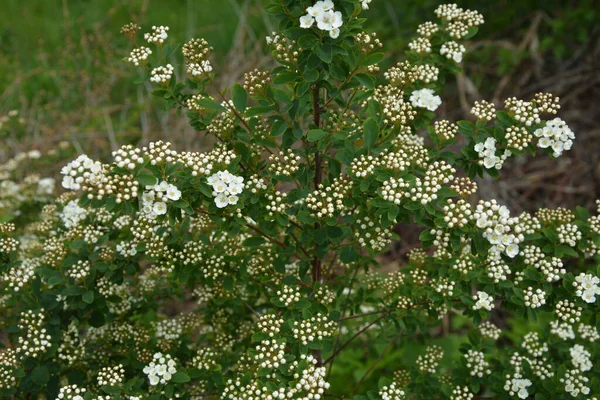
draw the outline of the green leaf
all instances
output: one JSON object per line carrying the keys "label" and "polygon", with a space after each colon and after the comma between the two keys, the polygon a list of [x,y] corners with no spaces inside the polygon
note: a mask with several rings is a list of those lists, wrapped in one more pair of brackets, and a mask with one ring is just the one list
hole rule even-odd
{"label": "green leaf", "polygon": [[145,186],[152,186],[157,184],[158,183],[158,179],[149,173],[141,172],[136,178],[137,182]]}
{"label": "green leaf", "polygon": [[85,303],[90,304],[94,301],[94,292],[92,291],[87,291],[82,295],[82,299]]}
{"label": "green leaf", "polygon": [[308,132],[307,136],[307,140],[310,142],[315,142],[327,136],[327,132],[321,129],[313,129]]}
{"label": "green leaf", "polygon": [[306,34],[298,39],[298,43],[299,47],[304,49],[311,48],[317,44],[318,42],[318,38],[313,34]]}
{"label": "green leaf", "polygon": [[247,106],[247,101],[248,95],[245,89],[241,85],[236,83],[232,89],[232,100],[236,109],[241,112],[244,112]]}
{"label": "green leaf", "polygon": [[179,371],[172,375],[171,381],[175,383],[183,383],[188,382],[190,381],[190,377],[187,373]]}
{"label": "green leaf", "polygon": [[281,73],[274,77],[273,79],[273,83],[276,84],[283,84],[295,81],[299,78],[298,74],[291,72],[287,71],[282,73]]}
{"label": "green leaf", "polygon": [[249,247],[257,247],[265,243],[265,239],[262,237],[258,236],[254,236],[249,238],[244,241],[243,245]]}
{"label": "green leaf", "polygon": [[328,64],[331,63],[332,59],[332,48],[330,44],[326,43],[324,43],[324,44],[317,46],[315,50],[318,57],[324,62]]}
{"label": "green leaf", "polygon": [[373,118],[369,118],[364,121],[363,127],[363,131],[365,143],[366,148],[370,150],[376,142],[379,134],[379,128],[377,122]]}
{"label": "green leaf", "polygon": [[31,373],[31,380],[36,384],[40,386],[43,386],[49,381],[50,377],[48,370],[46,366],[40,365],[35,368]]}
{"label": "green leaf", "polygon": [[384,58],[385,54],[381,52],[377,52],[372,54],[367,57],[366,58],[363,63],[364,66],[368,66],[373,65],[380,62]]}

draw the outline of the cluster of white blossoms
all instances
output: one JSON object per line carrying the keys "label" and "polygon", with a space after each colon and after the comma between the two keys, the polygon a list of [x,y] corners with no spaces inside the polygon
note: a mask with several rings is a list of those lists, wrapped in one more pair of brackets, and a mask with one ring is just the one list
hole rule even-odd
{"label": "cluster of white blossoms", "polygon": [[57,396],[57,400],[83,400],[84,396],[87,391],[87,388],[80,388],[78,385],[74,384],[73,385],[69,385],[61,387]]}
{"label": "cluster of white blossoms", "polygon": [[168,83],[171,79],[173,75],[174,69],[170,63],[165,66],[160,66],[152,69],[151,74],[150,81],[157,83]]}
{"label": "cluster of white blossoms", "polygon": [[153,359],[148,365],[144,367],[143,372],[148,376],[150,385],[164,384],[171,380],[172,377],[177,371],[175,367],[176,364],[170,355],[158,352],[153,355]]}
{"label": "cluster of white blossoms", "polygon": [[332,0],[321,0],[306,9],[307,14],[300,17],[300,27],[307,29],[311,27],[316,22],[318,29],[328,32],[331,38],[335,39],[339,36],[340,30],[339,28],[343,25],[342,16],[341,12],[334,10],[334,5]]}
{"label": "cluster of white blossoms", "polygon": [[425,108],[430,111],[434,111],[440,106],[442,102],[440,96],[435,95],[435,93],[432,89],[426,88],[422,88],[424,89],[417,90],[412,93],[410,97],[410,101],[413,107]]}
{"label": "cluster of white blossoms", "polygon": [[436,345],[428,346],[424,355],[419,355],[416,360],[416,363],[420,371],[427,373],[435,373],[438,366],[444,355],[444,351],[440,346]]}
{"label": "cluster of white blossoms", "polygon": [[591,370],[593,366],[591,359],[591,353],[585,349],[582,345],[577,344],[569,349],[569,351],[573,365],[582,372],[585,372]]}
{"label": "cluster of white blossoms", "polygon": [[129,58],[128,56],[128,61],[132,63],[136,66],[139,66],[140,64],[144,64],[148,58],[152,53],[152,49],[145,47],[137,47],[139,48],[134,48],[131,52]]}
{"label": "cluster of white blossoms", "polygon": [[337,331],[337,325],[335,321],[329,321],[325,315],[319,313],[309,319],[304,320],[300,322],[294,320],[294,325],[292,329],[293,336],[304,345],[308,345],[310,342],[317,341],[321,341],[326,337],[332,337]]}
{"label": "cluster of white blossoms", "polygon": [[600,279],[597,277],[590,274],[580,273],[575,279],[573,283],[576,289],[576,295],[582,298],[585,302],[590,303],[594,303],[596,300],[596,295],[600,295]]}
{"label": "cluster of white blossoms", "polygon": [[508,391],[511,396],[517,395],[521,399],[526,399],[529,395],[527,388],[531,386],[532,384],[531,380],[522,378],[520,374],[516,373],[513,377],[507,374],[507,380],[504,387],[505,390]]}
{"label": "cluster of white blossoms", "polygon": [[160,215],[166,214],[167,210],[167,201],[178,201],[181,197],[181,191],[176,186],[165,181],[162,181],[158,184],[150,186],[146,186],[146,190],[143,194],[141,199],[142,205],[142,212],[149,218],[153,219]]}
{"label": "cluster of white blossoms", "polygon": [[559,157],[563,151],[567,151],[571,149],[575,135],[567,125],[566,122],[559,118],[554,118],[554,119],[547,121],[545,127],[534,130],[534,134],[538,139],[537,147],[544,148],[552,148],[554,157]]}
{"label": "cluster of white blossoms", "polygon": [[59,214],[59,216],[66,228],[72,228],[77,226],[82,221],[87,217],[88,213],[86,209],[79,206],[75,200],[71,200],[63,209]]}
{"label": "cluster of white blossoms", "polygon": [[466,355],[465,353],[466,364],[470,372],[470,376],[477,376],[480,378],[486,375],[491,374],[490,364],[485,360],[484,353],[480,351],[469,349]]}
{"label": "cluster of white blossoms", "polygon": [[125,371],[122,364],[119,364],[112,367],[105,367],[100,370],[98,374],[97,379],[98,386],[102,386],[106,385],[111,386],[117,386],[123,382],[125,375]]}
{"label": "cluster of white blossoms", "polygon": [[198,76],[210,73],[213,69],[212,66],[208,60],[203,60],[198,63],[192,63],[188,64],[187,73],[193,76]]}
{"label": "cluster of white blossoms", "polygon": [[551,321],[550,324],[551,327],[550,332],[563,340],[569,339],[574,340],[575,338],[575,334],[572,327],[569,323],[557,321]]}
{"label": "cluster of white blossoms", "polygon": [[144,38],[148,43],[153,44],[163,44],[168,37],[167,33],[170,27],[164,26],[152,26],[150,33],[145,33]]}
{"label": "cluster of white blossoms", "polygon": [[405,392],[399,388],[395,382],[392,382],[390,385],[384,386],[379,390],[379,395],[382,400],[401,400],[405,398]]}
{"label": "cluster of white blossoms", "polygon": [[542,305],[546,304],[546,293],[542,289],[538,288],[534,290],[532,287],[528,287],[524,294],[525,305],[528,307],[535,308],[541,307]]}
{"label": "cluster of white blossoms", "polygon": [[477,294],[473,296],[473,300],[476,300],[476,302],[474,306],[473,305],[473,310],[485,309],[489,311],[491,311],[494,306],[494,298],[487,293],[482,291],[478,291]]}
{"label": "cluster of white blossoms", "polygon": [[503,252],[511,258],[514,258],[519,252],[518,244],[524,240],[524,235],[511,233],[512,229],[518,222],[518,218],[510,218],[510,212],[506,206],[501,206],[497,204],[496,200],[486,201],[481,200],[477,206],[474,215],[477,227],[483,230],[483,235],[493,247],[488,251],[497,257]]}
{"label": "cluster of white blossoms", "polygon": [[93,182],[97,180],[96,177],[102,177],[102,164],[99,162],[95,162],[86,155],[80,155],[61,169],[61,174],[64,175],[62,182],[63,189],[77,190],[81,189],[81,184],[85,181]]}
{"label": "cluster of white blossoms", "polygon": [[260,368],[268,368],[270,369],[277,368],[281,365],[286,364],[285,353],[285,349],[286,345],[285,341],[279,342],[274,340],[266,339],[255,347],[256,353],[253,358],[258,364]]}
{"label": "cluster of white blossoms", "polygon": [[582,238],[582,234],[577,225],[571,224],[562,224],[557,229],[557,233],[560,243],[566,244],[572,247],[576,246],[578,241]]}
{"label": "cluster of white blossoms", "polygon": [[[572,397],[576,397],[582,394],[587,396],[590,392],[590,389],[587,385],[589,378],[583,376],[581,372],[577,369],[566,371],[564,378],[560,378],[560,382],[565,384],[564,389],[567,393],[569,393]],[[592,397],[591,400],[597,399],[596,397]]]}
{"label": "cluster of white blossoms", "polygon": [[499,339],[502,330],[495,326],[492,322],[488,321],[483,321],[479,327],[479,331],[482,336],[490,339],[495,340]]}
{"label": "cluster of white blossoms", "polygon": [[215,203],[218,208],[223,208],[229,205],[236,205],[239,199],[237,195],[241,194],[244,188],[244,178],[240,176],[236,176],[225,170],[226,171],[219,171],[207,178],[207,183],[213,187],[213,196],[215,196]]}
{"label": "cluster of white blossoms", "polygon": [[457,63],[461,63],[463,59],[463,56],[466,51],[466,49],[464,45],[458,43],[453,41],[450,41],[443,44],[440,49],[440,54],[447,58],[452,60]]}
{"label": "cluster of white blossoms", "polygon": [[502,166],[506,159],[512,155],[511,151],[506,148],[499,158],[496,154],[496,147],[497,141],[492,137],[488,137],[484,143],[478,143],[474,146],[474,150],[478,153],[479,160],[479,164],[483,166],[488,169],[493,168],[500,170]]}

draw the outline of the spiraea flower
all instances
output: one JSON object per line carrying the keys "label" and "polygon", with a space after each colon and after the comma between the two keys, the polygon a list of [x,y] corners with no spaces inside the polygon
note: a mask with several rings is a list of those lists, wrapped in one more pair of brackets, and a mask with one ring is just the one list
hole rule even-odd
{"label": "spiraea flower", "polygon": [[339,28],[343,25],[342,16],[341,12],[334,10],[334,5],[332,0],[321,0],[306,9],[307,14],[300,17],[300,27],[307,29],[312,27],[316,23],[317,29],[328,32],[331,38],[335,39],[339,36],[340,30]]}
{"label": "spiraea flower", "polygon": [[244,181],[243,177],[234,175],[227,171],[220,171],[210,176],[207,180],[208,184],[212,186],[213,190],[213,195],[215,198],[215,203],[218,208],[223,208],[229,205],[236,205],[239,199],[238,195],[240,195],[244,188]]}
{"label": "spiraea flower", "polygon": [[413,92],[410,97],[411,104],[415,107],[425,108],[430,111],[434,111],[440,106],[442,102],[440,97],[436,95],[432,89],[425,88]]}

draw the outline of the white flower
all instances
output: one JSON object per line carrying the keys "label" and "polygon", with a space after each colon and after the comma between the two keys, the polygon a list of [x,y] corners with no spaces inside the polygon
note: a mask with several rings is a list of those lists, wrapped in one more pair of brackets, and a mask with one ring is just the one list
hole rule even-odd
{"label": "white flower", "polygon": [[410,97],[411,104],[415,107],[419,107],[428,109],[430,111],[434,111],[440,106],[442,102],[440,97],[436,95],[432,89],[425,88],[413,92]]}
{"label": "white flower", "polygon": [[312,26],[314,22],[314,18],[310,14],[306,14],[306,15],[300,17],[300,27],[303,28],[307,29],[311,27]]}
{"label": "white flower", "polygon": [[166,214],[167,210],[166,204],[163,202],[156,202],[153,207],[153,212],[157,215],[162,215]]}
{"label": "white flower", "polygon": [[362,0],[361,3],[362,9],[364,10],[368,10],[369,8],[369,4],[370,4],[372,0]]}
{"label": "white flower", "polygon": [[518,245],[513,243],[513,244],[508,245],[506,249],[506,253],[510,258],[514,258],[515,256],[519,254],[519,249]]}
{"label": "white flower", "polygon": [[164,181],[161,181],[159,185],[155,186],[154,190],[158,192],[165,192],[169,186],[168,182],[163,180]]}
{"label": "white flower", "polygon": [[167,188],[166,192],[166,196],[169,200],[176,201],[180,199],[181,197],[181,192],[177,187],[173,185],[169,185]]}
{"label": "white flower", "polygon": [[229,203],[227,196],[223,195],[225,194],[219,193],[215,198],[215,203],[218,208],[222,208],[226,207]]}
{"label": "white flower", "polygon": [[222,181],[217,181],[213,186],[214,191],[218,193],[222,193],[226,191],[228,186]]}
{"label": "white flower", "polygon": [[158,376],[154,375],[152,375],[149,377],[149,381],[151,385],[157,385],[159,383],[159,379]]}
{"label": "white flower", "polygon": [[339,36],[340,32],[339,28],[335,28],[329,31],[330,38],[331,37],[333,39],[337,39]]}
{"label": "white flower", "polygon": [[239,199],[237,196],[233,195],[232,195],[228,197],[227,200],[230,205],[236,205]]}
{"label": "white flower", "polygon": [[582,296],[581,296],[584,301],[588,303],[594,303],[596,300],[595,294],[596,294],[594,290],[592,290],[588,289],[583,292]]}

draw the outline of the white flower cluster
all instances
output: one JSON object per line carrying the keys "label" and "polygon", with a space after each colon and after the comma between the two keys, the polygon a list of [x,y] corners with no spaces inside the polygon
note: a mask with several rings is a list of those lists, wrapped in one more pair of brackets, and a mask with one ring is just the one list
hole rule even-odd
{"label": "white flower cluster", "polygon": [[497,340],[500,337],[501,333],[501,329],[495,326],[492,322],[488,321],[483,321],[479,327],[480,334],[484,337],[489,338],[493,340]]}
{"label": "white flower cluster", "polygon": [[490,364],[485,360],[484,353],[480,351],[469,349],[466,355],[465,353],[466,364],[470,372],[470,376],[477,376],[480,378],[491,373]]}
{"label": "white flower cluster", "polygon": [[71,200],[63,209],[63,210],[59,215],[66,228],[72,228],[76,226],[85,219],[88,213],[87,210],[79,206],[75,200]]}
{"label": "white flower cluster", "polygon": [[483,236],[493,245],[489,252],[498,255],[503,252],[511,258],[514,258],[519,252],[518,244],[524,240],[524,235],[520,234],[516,235],[511,233],[512,227],[518,223],[518,218],[510,218],[510,212],[506,206],[499,206],[495,200],[490,201],[480,201],[476,208],[474,215],[477,227],[483,230]]}
{"label": "white flower cluster", "polygon": [[340,32],[340,28],[343,24],[341,12],[334,10],[334,5],[332,0],[321,0],[306,9],[307,14],[300,17],[300,27],[307,29],[311,27],[316,21],[318,29],[329,32],[329,36],[334,39],[338,37]]}
{"label": "white flower cluster", "polygon": [[152,53],[152,49],[145,47],[137,47],[139,48],[134,48],[131,52],[128,61],[132,63],[136,66],[139,66],[140,64],[144,64],[145,62]]}
{"label": "white flower cluster", "polygon": [[576,295],[582,298],[585,302],[590,303],[594,303],[596,300],[596,295],[600,295],[600,279],[590,274],[580,273],[575,279],[573,283],[576,289]]}
{"label": "white flower cluster", "polygon": [[181,197],[181,191],[176,186],[165,181],[162,181],[158,184],[150,186],[146,186],[146,190],[143,194],[141,199],[142,203],[142,211],[148,218],[153,219],[160,215],[164,215],[167,211],[167,201],[178,201]]}
{"label": "white flower cluster", "polygon": [[494,300],[492,296],[491,296],[487,293],[482,291],[478,291],[476,295],[473,296],[473,299],[476,300],[476,304],[473,306],[473,310],[478,310],[483,308],[489,311],[491,311],[494,306]]}
{"label": "white flower cluster", "polygon": [[260,368],[267,368],[272,369],[277,368],[281,365],[286,364],[285,353],[285,342],[279,342],[267,339],[258,344],[255,349],[256,353],[253,358],[258,364]]}
{"label": "white flower cluster", "polygon": [[561,259],[557,257],[553,257],[548,260],[542,260],[539,265],[541,271],[546,277],[546,282],[554,282],[560,280],[562,275],[566,274],[566,270],[563,266]]}
{"label": "white flower cluster", "polygon": [[473,392],[472,394],[467,386],[461,387],[462,386],[458,386],[453,389],[453,391],[450,400],[472,400],[474,397]]}
{"label": "white flower cluster", "polygon": [[416,360],[416,363],[420,371],[428,373],[435,373],[438,366],[444,355],[444,350],[438,345],[428,346],[424,355],[419,355]]}
{"label": "white flower cluster", "polygon": [[576,247],[578,241],[582,238],[582,234],[577,225],[571,224],[562,224],[557,229],[557,233],[560,243],[566,244],[572,247]]}
{"label": "white flower cluster", "polygon": [[150,385],[156,385],[159,383],[164,384],[171,380],[173,373],[174,375],[177,371],[175,367],[176,364],[170,355],[158,352],[153,355],[153,359],[150,364],[144,367],[143,372],[148,376]]}
{"label": "white flower cluster", "polygon": [[167,83],[171,80],[174,70],[173,66],[170,63],[165,66],[160,66],[152,69],[151,74],[150,81],[157,83]]}
{"label": "white flower cluster", "polygon": [[80,388],[78,385],[74,384],[73,385],[69,385],[61,387],[57,396],[57,400],[83,400],[84,396],[87,391],[88,390],[84,388]]}
{"label": "white flower cluster", "polygon": [[545,304],[546,304],[546,293],[542,289],[538,288],[534,290],[532,287],[528,287],[524,294],[525,306],[533,308],[538,308]]}
{"label": "white flower cluster", "polygon": [[521,399],[526,399],[529,395],[527,388],[531,386],[532,384],[531,380],[527,379],[523,379],[520,374],[516,373],[511,379],[510,375],[507,376],[507,380],[504,387],[505,390],[508,391],[511,396],[517,395]]}
{"label": "white flower cluster", "polygon": [[112,367],[105,367],[100,370],[98,374],[97,381],[98,385],[101,386],[105,385],[112,386],[117,386],[123,382],[125,375],[125,371],[122,364],[119,364]]}
{"label": "white flower cluster", "polygon": [[559,157],[563,151],[567,151],[571,149],[575,135],[567,125],[566,122],[559,118],[555,118],[555,119],[547,121],[545,127],[534,130],[534,134],[538,139],[538,147],[543,148],[552,148],[554,157]]}
{"label": "white flower cluster", "polygon": [[188,66],[187,72],[193,76],[197,76],[210,73],[213,69],[209,61],[207,60],[202,60],[201,62],[197,63],[190,63]]}
{"label": "white flower cluster", "polygon": [[558,317],[565,322],[574,323],[579,322],[581,317],[582,311],[582,307],[576,306],[574,302],[569,301],[565,299],[557,302],[555,307],[555,311]]}
{"label": "white flower cluster", "polygon": [[453,41],[450,41],[443,44],[440,49],[440,54],[444,56],[449,59],[453,60],[454,62],[458,63],[462,62],[464,53],[467,51],[464,45],[458,43]]}
{"label": "white flower cluster", "polygon": [[572,326],[566,322],[552,321],[550,324],[551,328],[550,332],[563,340],[569,340],[567,339],[575,340],[575,335]]}
{"label": "white flower cluster", "polygon": [[90,271],[90,267],[91,265],[89,261],[85,260],[79,260],[72,266],[71,266],[68,272],[69,276],[75,280],[83,280],[89,275]]}
{"label": "white flower cluster", "polygon": [[579,370],[575,369],[566,371],[565,377],[560,379],[560,383],[564,383],[564,390],[568,393],[573,397],[577,397],[580,394],[588,395],[590,393],[590,389],[587,385],[589,379],[583,376]]}
{"label": "white flower cluster", "polygon": [[578,328],[578,332],[583,340],[586,340],[590,342],[594,342],[600,340],[600,335],[597,330],[595,326],[583,324],[580,324]]}
{"label": "white flower cluster", "polygon": [[148,43],[153,44],[163,44],[168,37],[168,33],[169,27],[163,26],[152,26],[152,32],[144,34],[144,38]]}
{"label": "white flower cluster", "polygon": [[319,313],[309,319],[304,320],[299,323],[298,321],[294,321],[294,326],[292,330],[293,336],[304,345],[308,345],[310,342],[321,341],[326,337],[330,337],[334,335],[337,329],[337,324],[333,321],[329,321],[327,317],[320,313]]}
{"label": "white flower cluster", "polygon": [[62,186],[66,189],[75,190],[81,190],[81,184],[85,181],[93,182],[102,176],[102,164],[99,162],[95,162],[85,155],[80,155],[73,161],[72,161],[61,169],[61,174],[64,175],[62,182]]}
{"label": "white flower cluster", "polygon": [[442,102],[440,97],[436,95],[432,89],[425,88],[417,90],[412,93],[410,97],[410,101],[413,107],[425,108],[430,111],[434,111],[440,106]]}
{"label": "white flower cluster", "polygon": [[383,386],[379,391],[379,395],[382,400],[401,400],[405,398],[405,392],[398,387],[395,382],[393,382],[387,386]]}
{"label": "white flower cluster", "polygon": [[569,349],[569,351],[573,365],[582,372],[588,371],[592,369],[593,365],[591,358],[591,353],[585,349],[582,345],[577,344]]}
{"label": "white flower cluster", "polygon": [[239,199],[237,195],[241,194],[244,188],[243,177],[239,176],[236,176],[225,170],[226,171],[219,171],[207,178],[207,183],[213,187],[213,196],[215,196],[215,203],[218,208],[223,208],[229,205],[236,205]]}
{"label": "white flower cluster", "polygon": [[501,169],[506,159],[512,155],[511,150],[505,149],[503,153],[500,157],[496,156],[496,138],[488,137],[484,143],[478,143],[474,146],[474,150],[478,153],[479,159],[479,164],[489,169],[492,168],[499,170]]}

